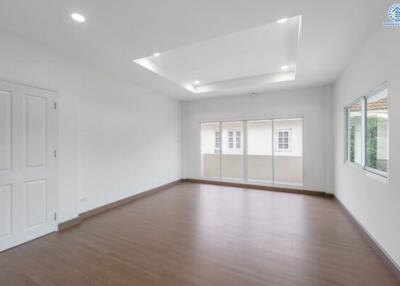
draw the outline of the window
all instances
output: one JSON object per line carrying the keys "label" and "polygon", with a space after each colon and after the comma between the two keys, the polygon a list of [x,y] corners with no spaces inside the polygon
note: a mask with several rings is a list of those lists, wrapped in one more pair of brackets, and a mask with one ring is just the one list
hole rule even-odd
{"label": "window", "polygon": [[275,135],[274,142],[273,172],[273,179],[275,184],[301,186],[303,183],[303,118],[289,118],[287,119],[279,119],[273,120],[273,125],[274,129],[273,134]]}
{"label": "window", "polygon": [[354,163],[361,165],[362,163],[362,105],[362,101],[360,100],[350,106],[349,107],[347,112],[348,114],[348,160]]}
{"label": "window", "polygon": [[218,147],[218,140],[221,142],[220,123],[216,122],[217,123],[205,123],[201,124],[201,174],[203,177],[214,178],[220,178],[220,154],[221,144],[220,142]]}
{"label": "window", "polygon": [[283,152],[286,151],[290,151],[290,130],[278,130],[277,135],[278,139],[277,146],[277,151]]}
{"label": "window", "polygon": [[219,153],[219,152],[221,148],[221,135],[220,131],[215,131],[215,153]]}
{"label": "window", "polygon": [[[205,123],[201,124],[201,150],[202,176],[221,180],[275,184],[298,186],[302,186],[303,182],[303,118],[289,118],[287,119],[280,119]],[[219,147],[218,152],[213,151]]]}
{"label": "window", "polygon": [[259,120],[255,121],[247,121],[247,172],[249,181],[273,183],[273,135],[273,127],[272,120]]}
{"label": "window", "polygon": [[366,157],[365,159],[367,168],[382,174],[387,174],[388,168],[388,98],[387,89],[386,89],[371,96],[366,99]]}
{"label": "window", "polygon": [[388,90],[386,84],[379,88],[347,107],[347,160],[359,165],[364,169],[382,176],[387,177],[388,175],[389,150],[388,145]]}
{"label": "window", "polygon": [[236,148],[237,149],[241,149],[241,131],[229,131],[228,134],[228,145],[230,149]]}
{"label": "window", "polygon": [[221,176],[223,179],[234,180],[243,180],[244,174],[243,164],[244,158],[244,151],[241,147],[241,138],[239,138],[239,143],[238,145],[237,135],[242,133],[244,122],[242,121],[235,121],[231,122],[221,122],[222,138],[222,143],[221,170]]}
{"label": "window", "polygon": [[234,142],[233,131],[229,131],[229,147],[231,150],[234,146]]}
{"label": "window", "polygon": [[241,133],[240,131],[236,131],[236,148],[239,149],[241,148]]}

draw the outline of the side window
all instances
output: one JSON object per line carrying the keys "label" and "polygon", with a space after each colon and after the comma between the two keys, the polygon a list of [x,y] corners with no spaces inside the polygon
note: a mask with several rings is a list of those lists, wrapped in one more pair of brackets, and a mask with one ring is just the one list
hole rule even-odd
{"label": "side window", "polygon": [[229,131],[228,135],[228,139],[229,147],[230,149],[234,148],[234,139],[233,135],[234,137],[233,133],[234,135],[233,131]]}
{"label": "side window", "polygon": [[378,172],[383,175],[387,175],[388,169],[389,152],[388,151],[388,96],[387,89],[382,91],[371,96],[366,99],[366,133],[365,160],[366,168]]}
{"label": "side window", "polygon": [[361,100],[351,105],[347,108],[347,112],[348,132],[347,130],[348,137],[347,141],[348,145],[347,147],[348,153],[348,160],[354,163],[361,165],[362,163],[362,117],[363,109],[362,107],[363,105]]}
{"label": "side window", "polygon": [[215,134],[215,149],[217,154],[217,151],[219,151],[221,147],[221,135],[220,131],[216,131]]}
{"label": "side window", "polygon": [[240,131],[236,131],[236,148],[239,149],[241,148],[241,133]]}
{"label": "side window", "polygon": [[290,142],[291,132],[289,129],[285,130],[281,129],[282,130],[278,130],[277,134],[278,138],[277,147],[277,151],[283,152],[287,152],[290,151]]}
{"label": "side window", "polygon": [[361,98],[357,101],[346,108],[347,124],[347,160],[351,162],[360,165],[363,169],[388,178],[389,154],[389,135],[388,128],[389,124],[388,103],[388,90],[386,85],[378,89]]}

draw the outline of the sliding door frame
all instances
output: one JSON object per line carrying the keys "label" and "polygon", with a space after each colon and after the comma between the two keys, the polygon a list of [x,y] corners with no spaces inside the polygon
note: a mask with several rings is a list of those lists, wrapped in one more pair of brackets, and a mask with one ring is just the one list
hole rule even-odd
{"label": "sliding door frame", "polygon": [[[305,150],[304,146],[305,140],[305,116],[301,115],[297,116],[296,115],[292,116],[279,116],[270,118],[262,117],[256,118],[236,119],[210,120],[198,122],[201,136],[201,124],[219,123],[219,130],[221,138],[221,146],[219,156],[219,177],[211,177],[203,176],[201,158],[200,159],[201,166],[200,167],[200,178],[214,181],[218,181],[236,183],[241,181],[247,183],[256,185],[254,182],[248,179],[248,146],[247,142],[248,128],[248,121],[271,121],[272,125],[272,134],[271,138],[272,142],[272,183],[265,182],[261,185],[270,186],[274,186],[297,187],[304,189],[306,185],[305,182]],[[302,185],[295,185],[275,184],[275,122],[277,120],[285,120],[296,119],[302,119]],[[225,122],[242,122],[243,144],[243,179],[230,180],[224,179],[222,175],[222,163],[223,147],[222,124]],[[201,150],[200,152],[200,157],[201,157]]]}

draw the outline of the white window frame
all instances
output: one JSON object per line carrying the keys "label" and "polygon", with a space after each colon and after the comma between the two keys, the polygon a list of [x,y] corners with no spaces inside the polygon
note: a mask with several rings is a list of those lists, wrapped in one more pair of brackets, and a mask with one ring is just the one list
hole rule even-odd
{"label": "white window frame", "polygon": [[235,147],[235,132],[233,131],[228,131],[228,148],[230,149],[234,149]]}
{"label": "white window frame", "polygon": [[236,149],[240,149],[242,148],[242,144],[241,140],[242,136],[242,132],[240,130],[236,130],[238,131],[235,131],[235,147]]}
{"label": "white window frame", "polygon": [[[247,123],[255,121],[271,121],[272,125],[272,130],[276,130],[274,126],[276,120],[291,119],[301,119],[302,123],[302,146],[301,153],[303,158],[302,169],[302,180],[301,184],[297,184],[292,186],[305,187],[304,156],[304,127],[306,123],[304,116],[300,115],[298,116],[283,117],[267,118],[251,118],[243,120],[239,120],[219,121],[217,120],[213,121],[199,122],[201,133],[201,125],[209,123],[219,123],[219,129],[221,136],[221,149],[219,155],[219,177],[214,177],[204,176],[202,172],[200,174],[200,178],[206,178],[215,181],[238,182],[245,182],[254,183],[254,181],[248,179],[248,170],[247,166],[248,162],[247,145]],[[241,143],[243,150],[243,178],[239,179],[229,179],[222,177],[222,157],[224,150],[224,144],[222,138],[222,125],[226,122],[242,122],[243,126],[241,133],[243,140]],[[275,171],[274,173],[275,166],[276,140],[276,132],[272,132],[271,144],[272,146],[272,182],[264,183],[262,185],[271,186],[281,186],[282,184],[276,182],[275,177]],[[237,130],[228,130],[228,132],[231,131],[235,132]],[[229,132],[228,134],[228,143],[229,141]],[[256,183],[260,183],[259,181]]]}
{"label": "white window frame", "polygon": [[[385,172],[366,166],[367,148],[366,149],[367,133],[367,103],[370,98],[387,89],[388,96],[389,98],[389,89],[388,82],[384,82],[384,83],[367,93],[366,95],[356,99],[350,104],[345,107],[345,122],[346,126],[345,130],[345,148],[346,152],[345,157],[345,161],[350,164],[358,166],[363,170],[367,172],[384,178],[385,179],[389,179],[389,164],[390,160],[389,137],[389,116],[389,105],[388,108],[388,130],[387,135],[388,161],[387,172]],[[361,165],[350,160],[350,146],[349,129],[350,125],[349,114],[349,110],[351,106],[360,101],[362,105],[361,114],[362,119],[361,126]]]}
{"label": "white window frame", "polygon": [[[241,143],[242,135],[242,131],[240,130],[228,130],[228,148],[231,149],[241,149],[242,147],[242,141]],[[239,137],[238,135],[239,133]]]}
{"label": "white window frame", "polygon": [[[357,99],[345,107],[346,117],[346,161],[347,161],[352,164],[359,166],[363,166],[364,164],[364,155],[363,157],[364,151],[364,132],[363,130],[365,129],[364,124],[365,124],[364,117],[364,110],[365,108],[364,97],[362,97]],[[350,133],[350,110],[354,104],[360,104],[361,106],[361,158],[361,162],[360,164],[356,162],[352,162],[350,158],[350,137],[349,139]]]}
{"label": "white window frame", "polygon": [[215,131],[215,152],[216,154],[220,152],[221,148],[221,132],[219,131]]}
{"label": "white window frame", "polygon": [[[291,152],[291,143],[292,131],[291,129],[287,129],[281,128],[283,129],[277,129],[276,134],[276,139],[277,137],[276,144],[276,151],[279,152]],[[288,148],[280,148],[280,143],[279,141],[280,137],[280,133],[282,133],[283,132],[287,132],[288,136],[287,138],[288,140]],[[285,137],[282,137],[282,139],[285,139]],[[285,143],[282,144],[285,145]]]}

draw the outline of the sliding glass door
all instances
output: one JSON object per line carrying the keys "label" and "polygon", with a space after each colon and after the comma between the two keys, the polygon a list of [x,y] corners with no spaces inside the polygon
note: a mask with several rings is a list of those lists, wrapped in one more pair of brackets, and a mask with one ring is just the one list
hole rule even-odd
{"label": "sliding glass door", "polygon": [[202,177],[213,178],[219,179],[221,175],[220,172],[220,162],[221,142],[221,138],[220,125],[222,125],[219,122],[215,123],[205,123],[201,124],[201,173]]}
{"label": "sliding glass door", "polygon": [[273,121],[274,127],[274,184],[291,185],[296,185],[301,186],[303,183],[303,118],[294,118],[292,119],[278,119]]}
{"label": "sliding glass door", "polygon": [[273,145],[272,120],[260,120],[256,121],[247,121],[247,173],[249,181],[271,183],[273,183],[273,158],[272,154],[273,150],[272,145]]}
{"label": "sliding glass door", "polygon": [[221,163],[222,178],[229,180],[243,180],[244,176],[243,163],[244,152],[243,141],[243,121],[237,121],[235,122],[222,122],[221,129],[222,127],[222,150]]}
{"label": "sliding glass door", "polygon": [[237,181],[253,183],[288,185],[302,186],[303,182],[303,118],[291,118],[289,119],[280,119],[224,122],[206,123],[201,124],[201,177],[231,181]]}

